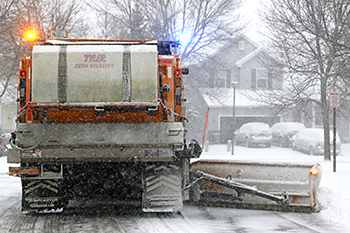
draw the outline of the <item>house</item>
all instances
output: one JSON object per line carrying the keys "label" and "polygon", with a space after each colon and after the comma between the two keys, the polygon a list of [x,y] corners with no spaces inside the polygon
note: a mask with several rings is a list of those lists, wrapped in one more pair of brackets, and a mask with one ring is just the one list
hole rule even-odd
{"label": "house", "polygon": [[15,121],[17,113],[16,109],[16,105],[14,102],[10,102],[5,104],[0,104],[0,123],[5,133],[9,133],[14,131],[15,127]]}
{"label": "house", "polygon": [[[319,107],[312,103],[300,103],[305,106],[301,112],[297,106],[282,110],[275,108],[268,104],[261,102],[260,95],[271,94],[273,91],[284,90],[283,74],[282,70],[270,69],[273,60],[265,54],[265,50],[243,35],[234,39],[229,43],[210,56],[202,63],[190,66],[190,76],[184,77],[185,93],[187,100],[187,114],[189,121],[188,126],[188,138],[193,138],[202,143],[208,140],[211,144],[224,143],[233,138],[233,133],[243,124],[249,122],[264,122],[272,126],[274,123],[282,121],[294,121],[303,123],[307,127],[323,127],[322,116]],[[343,141],[348,141],[350,137],[350,122],[348,118],[348,109],[342,105],[337,118],[337,131]],[[206,124],[206,118],[209,108],[209,113],[207,125]],[[233,88],[232,83],[238,83],[237,87]],[[204,136],[204,128],[206,129]],[[332,128],[332,122],[330,122]]]}
{"label": "house", "polygon": [[[276,111],[266,104],[257,101],[260,94],[271,90],[282,89],[282,73],[275,75],[268,67],[268,57],[264,54],[264,50],[252,41],[243,35],[241,35],[233,40],[221,49],[212,55],[202,63],[198,65],[190,66],[190,75],[184,79],[186,95],[188,101],[187,114],[189,117],[188,129],[189,127],[189,138],[194,138],[202,142],[207,112],[209,107],[209,114],[205,139],[213,143],[226,143],[228,139],[232,139],[234,130],[238,129],[243,123],[258,121],[267,123],[271,126],[282,119],[282,115],[276,115]],[[235,82],[239,84],[234,89],[231,84]]]}

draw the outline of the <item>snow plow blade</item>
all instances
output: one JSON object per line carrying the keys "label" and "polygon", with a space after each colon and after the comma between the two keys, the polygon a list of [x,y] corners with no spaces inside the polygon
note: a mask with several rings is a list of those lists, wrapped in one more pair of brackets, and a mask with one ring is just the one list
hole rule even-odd
{"label": "snow plow blade", "polygon": [[316,195],[322,174],[322,169],[320,164],[283,164],[271,163],[245,162],[226,160],[199,160],[191,164],[192,178],[194,182],[198,181],[200,189],[200,199],[198,203],[211,205],[228,206],[238,208],[259,209],[298,212],[314,212],[318,210],[316,202]]}

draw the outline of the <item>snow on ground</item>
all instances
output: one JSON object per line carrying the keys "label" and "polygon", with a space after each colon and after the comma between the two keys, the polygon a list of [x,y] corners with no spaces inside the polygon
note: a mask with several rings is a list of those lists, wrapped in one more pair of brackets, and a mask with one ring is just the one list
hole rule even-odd
{"label": "snow on ground", "polygon": [[336,172],[333,172],[333,161],[325,161],[323,156],[313,156],[307,155],[289,148],[281,148],[272,146],[271,148],[247,148],[240,146],[234,146],[234,155],[227,151],[227,145],[209,145],[209,152],[203,152],[200,158],[203,159],[226,159],[242,161],[280,162],[299,163],[321,163],[323,172],[321,182],[317,194],[317,198],[322,208],[319,214],[320,214],[325,223],[329,223],[346,226],[345,227],[350,229],[350,187],[349,183],[350,179],[350,144],[342,144],[342,151],[336,158]]}
{"label": "snow on ground", "polygon": [[[239,146],[235,146],[235,151],[234,155],[227,151],[227,145],[210,145],[208,152],[203,152],[200,159],[225,159],[251,161],[274,162],[307,163],[320,163],[323,168],[322,180],[318,192],[317,197],[322,207],[323,207],[319,214],[325,223],[329,223],[346,226],[348,228],[350,228],[349,218],[350,220],[350,188],[349,184],[350,176],[350,144],[343,144],[341,154],[337,156],[337,171],[333,172],[333,161],[324,161],[323,156],[310,156],[293,150],[289,148],[280,148],[276,147],[266,148],[247,148]],[[21,190],[19,178],[12,177],[10,178],[7,174],[9,166],[15,166],[12,164],[7,164],[6,157],[0,157],[0,195],[10,195],[9,190],[17,193]],[[12,183],[6,182],[7,186],[9,184],[14,187],[3,187],[1,184],[3,179],[13,179]]]}

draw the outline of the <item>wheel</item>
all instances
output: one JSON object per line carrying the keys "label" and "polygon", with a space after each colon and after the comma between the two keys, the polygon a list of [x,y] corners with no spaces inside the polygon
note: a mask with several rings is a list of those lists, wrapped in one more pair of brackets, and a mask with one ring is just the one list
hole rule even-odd
{"label": "wheel", "polygon": [[315,152],[315,150],[313,146],[310,146],[309,151],[309,155],[314,156],[312,155],[316,155]]}
{"label": "wheel", "polygon": [[248,138],[246,138],[245,142],[245,146],[248,148],[252,147],[252,144],[250,139]]}
{"label": "wheel", "polygon": [[279,137],[278,140],[278,145],[279,147],[283,147],[284,145],[284,139],[281,137]]}

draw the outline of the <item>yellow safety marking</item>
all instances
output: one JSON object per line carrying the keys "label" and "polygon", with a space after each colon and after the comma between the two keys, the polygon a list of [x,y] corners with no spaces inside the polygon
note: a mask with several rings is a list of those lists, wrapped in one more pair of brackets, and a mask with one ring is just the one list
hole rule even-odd
{"label": "yellow safety marking", "polygon": [[146,181],[147,181],[156,177],[157,177],[155,174],[154,176],[150,176],[146,177]]}
{"label": "yellow safety marking", "polygon": [[26,194],[27,194],[33,191],[34,190],[35,190],[42,186],[42,183],[39,183],[39,184],[29,189],[26,189],[25,195]]}
{"label": "yellow safety marking", "polygon": [[156,171],[161,170],[169,170],[167,171],[171,170],[171,169],[163,165],[161,166],[160,166],[155,169]]}
{"label": "yellow safety marking", "polygon": [[175,165],[168,165],[171,167],[177,170],[179,170],[179,167]]}
{"label": "yellow safety marking", "polygon": [[45,180],[43,181],[49,184],[58,188],[58,184],[49,180]]}
{"label": "yellow safety marking", "polygon": [[155,168],[155,165],[151,165],[147,167],[146,166],[146,170],[149,170],[153,168],[154,166]]}
{"label": "yellow safety marking", "polygon": [[56,193],[58,193],[58,190],[48,185],[44,184],[43,183],[43,187],[48,189]]}
{"label": "yellow safety marking", "polygon": [[33,181],[29,183],[28,183],[25,188],[27,188],[39,182],[40,181]]}
{"label": "yellow safety marking", "polygon": [[165,186],[175,191],[179,191],[179,187],[177,186],[171,185],[167,182],[162,180],[162,181],[159,182],[155,184],[150,187],[147,188],[147,192],[151,192],[151,191],[160,187],[161,186]]}
{"label": "yellow safety marking", "polygon": [[159,177],[149,182],[147,182],[148,187],[149,186],[152,185],[157,182],[161,182],[159,181],[163,180],[167,181],[175,185],[179,185],[178,184],[179,179],[175,180],[172,179],[168,177],[164,176],[159,176]]}

